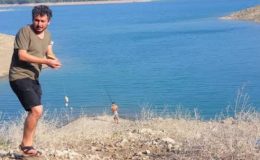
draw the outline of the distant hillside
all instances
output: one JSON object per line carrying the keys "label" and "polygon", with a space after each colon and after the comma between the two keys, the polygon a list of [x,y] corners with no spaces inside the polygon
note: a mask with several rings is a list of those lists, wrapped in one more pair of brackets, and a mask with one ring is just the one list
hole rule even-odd
{"label": "distant hillside", "polygon": [[0,4],[19,4],[34,3],[46,3],[61,2],[80,2],[93,1],[97,1],[95,0],[0,0]]}
{"label": "distant hillside", "polygon": [[228,19],[243,20],[247,20],[256,22],[260,23],[260,5],[257,6],[243,10],[233,13],[232,14],[228,16],[222,17],[222,19]]}

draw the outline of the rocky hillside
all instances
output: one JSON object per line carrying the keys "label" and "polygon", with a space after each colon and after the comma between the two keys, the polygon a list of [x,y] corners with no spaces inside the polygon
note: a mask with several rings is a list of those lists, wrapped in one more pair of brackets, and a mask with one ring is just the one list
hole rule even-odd
{"label": "rocky hillside", "polygon": [[[260,159],[260,141],[258,138],[260,135],[260,119],[250,115],[246,116],[246,120],[229,118],[221,121],[211,121],[207,122],[194,119],[155,118],[146,120],[132,121],[121,119],[119,124],[114,124],[112,116],[87,117],[82,117],[62,127],[56,127],[55,122],[41,120],[38,126],[35,146],[44,154],[37,160],[72,160],[127,160],[125,159],[134,160],[190,160],[194,159],[199,160],[210,160],[208,159],[222,160],[241,159],[239,160]],[[5,159],[30,159],[23,156],[17,147],[20,142],[22,133],[23,119],[19,121],[0,126],[0,158]]]}
{"label": "rocky hillside", "polygon": [[230,19],[241,20],[245,20],[252,21],[260,23],[260,5],[250,8],[233,13],[232,14],[228,16],[222,17],[222,19]]}
{"label": "rocky hillside", "polygon": [[11,60],[13,49],[14,36],[4,34],[0,34],[0,58],[1,56],[0,61],[1,66],[0,69],[0,78],[6,76],[8,73],[9,68]]}

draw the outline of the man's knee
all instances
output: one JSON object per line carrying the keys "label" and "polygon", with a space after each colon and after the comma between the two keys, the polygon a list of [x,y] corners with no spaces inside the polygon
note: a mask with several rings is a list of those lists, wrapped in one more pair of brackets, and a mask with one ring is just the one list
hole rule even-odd
{"label": "man's knee", "polygon": [[37,106],[31,108],[31,112],[30,112],[34,117],[39,118],[42,116],[43,112],[43,106],[41,105]]}

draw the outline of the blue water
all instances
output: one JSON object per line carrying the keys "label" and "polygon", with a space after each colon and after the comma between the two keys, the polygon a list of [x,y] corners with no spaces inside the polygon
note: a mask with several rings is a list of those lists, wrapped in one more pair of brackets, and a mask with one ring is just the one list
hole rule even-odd
{"label": "blue water", "polygon": [[[260,53],[260,25],[252,22],[220,20],[219,17],[227,15],[235,11],[260,4],[260,0],[219,0],[215,1],[209,0],[176,0],[172,1],[159,1],[144,3],[114,4],[74,6],[53,6],[54,17],[49,27],[54,41],[54,50],[63,63],[63,67],[59,70],[55,71],[48,69],[44,70],[40,78],[43,91],[43,103],[48,110],[64,107],[64,95],[70,96],[70,106],[76,109],[83,108],[90,114],[98,114],[109,110],[110,101],[109,96],[120,105],[120,114],[132,116],[139,112],[142,106],[150,106],[159,112],[165,108],[172,112],[179,105],[188,110],[198,109],[203,118],[211,118],[223,111],[229,105],[233,105],[238,89],[245,85],[250,98],[250,103],[256,107],[260,107]],[[20,27],[31,23],[31,7],[15,7],[12,11],[0,12],[0,32],[15,35]],[[11,116],[23,110],[12,92],[6,79],[1,79],[0,84],[0,106],[2,113]]]}

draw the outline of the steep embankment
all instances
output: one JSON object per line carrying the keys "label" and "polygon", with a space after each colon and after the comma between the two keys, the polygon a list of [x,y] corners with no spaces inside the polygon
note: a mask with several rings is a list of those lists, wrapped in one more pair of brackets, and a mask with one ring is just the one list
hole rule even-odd
{"label": "steep embankment", "polygon": [[[127,159],[138,160],[189,160],[193,159],[200,160],[219,159],[224,160],[239,159],[243,160],[260,159],[260,142],[259,138],[260,132],[260,125],[258,116],[254,114],[236,119],[231,118],[220,121],[209,121],[207,122],[194,119],[154,118],[146,120],[136,121],[121,119],[119,124],[114,124],[112,116],[82,117],[62,127],[57,127],[55,121],[44,121],[42,118],[37,128],[36,141],[35,145],[44,155],[40,158],[36,158],[39,160],[72,160],[123,160]],[[21,153],[17,147],[20,143],[22,132],[23,120],[17,120],[19,121],[0,126],[0,158],[5,159],[13,159],[21,157]]]}
{"label": "steep embankment", "polygon": [[11,60],[13,49],[14,36],[4,34],[0,34],[0,64],[1,64],[0,67],[0,78],[6,76],[7,76]]}
{"label": "steep embankment", "polygon": [[242,20],[252,21],[260,23],[260,5],[253,7],[245,9],[246,10],[240,10],[242,11],[235,12],[228,16],[222,17],[222,19],[227,19]]}

